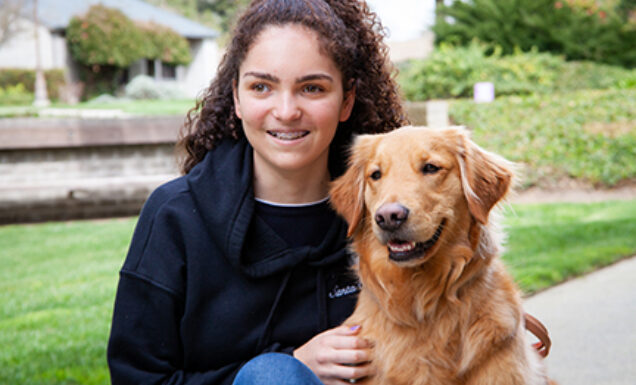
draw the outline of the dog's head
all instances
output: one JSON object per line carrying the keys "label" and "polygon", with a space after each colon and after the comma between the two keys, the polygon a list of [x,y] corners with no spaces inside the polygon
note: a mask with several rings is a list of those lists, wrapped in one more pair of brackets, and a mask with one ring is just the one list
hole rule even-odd
{"label": "dog's head", "polygon": [[509,162],[494,154],[485,151],[472,142],[467,131],[457,127],[441,129],[422,127],[405,127],[386,134],[358,136],[353,146],[348,171],[333,183],[331,190],[331,202],[334,207],[349,223],[349,236],[357,234],[362,226],[371,231],[382,245],[387,245],[389,259],[401,265],[413,266],[424,262],[457,237],[476,223],[484,225],[488,222],[489,211],[506,195],[510,187],[512,174]]}

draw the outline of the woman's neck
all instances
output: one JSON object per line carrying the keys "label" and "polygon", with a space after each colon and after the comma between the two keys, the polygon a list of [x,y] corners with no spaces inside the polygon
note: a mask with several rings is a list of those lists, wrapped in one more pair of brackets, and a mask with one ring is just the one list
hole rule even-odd
{"label": "woman's neck", "polygon": [[269,167],[265,164],[258,162],[254,162],[254,193],[256,198],[271,202],[289,204],[297,204],[302,203],[315,202],[325,198],[328,194],[330,176],[326,164],[322,165],[318,165],[300,170],[287,170],[283,171]]}

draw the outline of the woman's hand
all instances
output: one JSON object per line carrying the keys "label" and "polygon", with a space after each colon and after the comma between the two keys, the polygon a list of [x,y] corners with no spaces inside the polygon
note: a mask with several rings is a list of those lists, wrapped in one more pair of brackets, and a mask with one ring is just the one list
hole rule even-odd
{"label": "woman's hand", "polygon": [[316,336],[294,351],[293,356],[309,367],[320,379],[325,385],[338,384],[347,384],[352,380],[356,380],[373,374],[373,369],[370,363],[371,357],[371,344],[365,339],[359,336],[360,326],[347,327],[343,325],[326,331]]}

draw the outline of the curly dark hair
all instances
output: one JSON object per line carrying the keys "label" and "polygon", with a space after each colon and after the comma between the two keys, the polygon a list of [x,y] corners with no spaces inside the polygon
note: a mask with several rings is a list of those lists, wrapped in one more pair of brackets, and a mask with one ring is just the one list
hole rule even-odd
{"label": "curly dark hair", "polygon": [[340,122],[329,150],[329,170],[333,178],[342,174],[346,166],[347,148],[355,134],[386,132],[405,124],[407,120],[402,108],[386,46],[383,42],[384,30],[377,17],[363,0],[254,0],[238,20],[226,52],[219,65],[217,74],[203,96],[188,113],[181,131],[177,149],[181,154],[181,172],[187,173],[204,158],[205,154],[223,139],[230,138],[237,140],[244,136],[240,119],[235,114],[232,83],[238,84],[240,67],[249,49],[261,31],[270,25],[281,26],[288,24],[299,24],[316,32],[323,50],[332,58],[343,76],[343,88],[346,92],[355,86],[355,102],[350,118],[344,122]]}

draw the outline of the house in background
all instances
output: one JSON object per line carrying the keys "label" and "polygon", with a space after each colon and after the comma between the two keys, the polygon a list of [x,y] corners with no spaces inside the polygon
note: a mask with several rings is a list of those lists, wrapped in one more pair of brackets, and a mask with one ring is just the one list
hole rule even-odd
{"label": "house in background", "polygon": [[[192,60],[188,66],[175,66],[156,60],[140,60],[132,64],[128,69],[127,79],[143,74],[153,77],[156,81],[176,85],[186,96],[194,97],[207,86],[214,75],[221,55],[221,51],[216,41],[219,36],[218,32],[179,15],[162,9],[138,0],[37,0],[37,15],[39,22],[38,34],[41,67],[45,70],[54,69],[63,69],[70,89],[79,81],[77,66],[74,62],[66,42],[65,31],[73,16],[83,14],[94,4],[98,4],[119,10],[132,20],[139,22],[153,22],[170,28],[186,38],[190,45]],[[0,47],[0,69],[8,68],[36,69],[36,48],[33,0],[25,0],[18,26],[18,31]]]}

